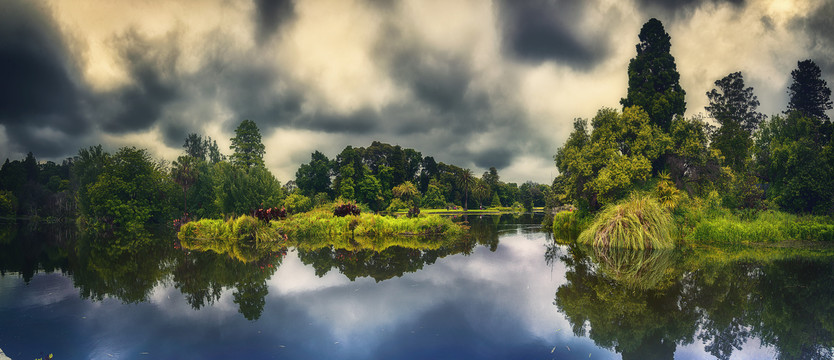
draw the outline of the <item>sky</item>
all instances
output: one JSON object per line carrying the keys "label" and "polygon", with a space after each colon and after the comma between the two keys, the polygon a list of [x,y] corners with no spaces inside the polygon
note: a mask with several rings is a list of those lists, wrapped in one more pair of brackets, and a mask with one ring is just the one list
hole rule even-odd
{"label": "sky", "polygon": [[297,168],[317,149],[332,159],[347,145],[365,147],[375,140],[414,149],[441,162],[472,169],[476,175],[494,165],[503,181],[549,183],[557,173],[552,157],[569,135],[575,118],[592,118],[601,107],[621,108],[619,101],[626,94],[628,61],[635,56],[639,30],[652,17],[660,20],[669,34],[687,104],[686,116],[702,114],[715,81],[738,70],[761,102],[759,111],[771,117],[786,108],[790,74],[800,60],[814,59],[830,87],[834,82],[834,0],[311,0],[251,1],[214,0],[122,1],[100,0],[0,0],[0,158],[21,159],[30,151],[40,160],[61,160],[99,143],[112,152],[125,145],[146,148],[157,158],[172,162],[179,155],[188,132],[213,137],[226,155],[235,129],[246,118],[258,124],[266,147],[265,164],[282,183],[294,179]]}

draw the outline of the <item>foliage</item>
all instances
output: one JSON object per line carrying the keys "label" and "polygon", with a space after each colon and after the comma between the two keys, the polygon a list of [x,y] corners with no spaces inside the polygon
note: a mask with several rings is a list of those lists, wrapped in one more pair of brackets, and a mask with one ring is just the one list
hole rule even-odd
{"label": "foliage", "polygon": [[720,154],[709,148],[709,135],[712,129],[701,117],[687,118],[680,117],[673,120],[671,132],[672,145],[667,154],[666,159],[671,179],[678,188],[686,190],[691,195],[707,192],[713,189],[713,184],[721,177],[721,159]]}
{"label": "foliage", "polygon": [[705,108],[720,125],[712,136],[712,147],[719,150],[725,159],[725,163],[737,171],[742,171],[750,155],[749,150],[752,145],[752,134],[764,119],[764,115],[756,111],[759,104],[752,87],[745,88],[743,76],[740,72],[734,72],[715,82],[716,88],[707,93],[710,104]]}
{"label": "foliage", "polygon": [[385,211],[388,213],[394,213],[400,211],[404,209],[409,209],[410,205],[397,198],[396,198],[391,201],[391,202]]}
{"label": "foliage", "polygon": [[295,214],[310,211],[313,207],[312,201],[307,197],[303,195],[297,193],[293,193],[284,199],[284,206],[290,214]]}
{"label": "foliage", "polygon": [[671,46],[670,37],[665,31],[662,24],[659,20],[653,18],[643,25],[639,34],[640,43],[636,45],[637,55],[629,61],[628,72],[628,86],[627,97],[620,100],[624,110],[633,106],[639,106],[646,111],[652,125],[658,126],[663,132],[668,132],[673,118],[677,115],[682,116],[685,112],[685,91],[680,87],[679,80],[680,76],[676,69],[675,59],[670,53]]}
{"label": "foliage", "polygon": [[313,196],[319,193],[323,193],[327,194],[331,192],[331,177],[330,179],[332,165],[331,161],[322,152],[316,151],[311,154],[311,159],[309,163],[300,166],[296,173],[296,183],[302,194],[309,196]]}
{"label": "foliage", "polygon": [[235,135],[231,140],[231,148],[234,152],[230,159],[233,164],[246,168],[257,167],[264,167],[263,156],[265,152],[265,147],[261,140],[261,135],[257,126],[252,120],[244,120],[235,130]]}
{"label": "foliage", "polygon": [[261,208],[257,209],[254,213],[254,217],[261,221],[266,222],[283,219],[287,217],[287,212],[284,207],[280,208],[275,207],[271,208]]}
{"label": "foliage", "polygon": [[659,204],[656,199],[643,195],[633,195],[627,199],[606,208],[597,215],[590,227],[582,232],[577,240],[580,243],[601,247],[619,247],[637,249],[661,249],[674,247],[674,241],[673,236],[675,228],[670,213]]}
{"label": "foliage", "polygon": [[9,191],[4,190],[0,190],[0,217],[12,217],[16,215],[17,201],[16,197]]}
{"label": "foliage", "polygon": [[420,195],[419,191],[415,185],[409,181],[408,181],[396,186],[392,190],[393,196],[409,206],[410,207],[416,207],[419,203],[419,199]]}
{"label": "foliage", "polygon": [[671,138],[649,122],[648,114],[637,107],[629,107],[621,114],[611,109],[601,109],[592,121],[593,131],[589,136],[587,132],[587,121],[577,120],[574,124],[574,131],[563,147],[559,148],[555,157],[557,167],[564,177],[563,184],[566,199],[575,202],[581,208],[597,209],[603,205],[611,203],[625,196],[629,189],[647,180],[651,174],[652,164],[670,146]]}
{"label": "foliage", "polygon": [[799,216],[770,210],[758,212],[748,219],[744,219],[737,215],[726,213],[718,215],[709,216],[698,223],[686,238],[687,241],[700,244],[717,244],[734,245],[791,241],[834,241],[834,222],[830,218],[807,216]]}
{"label": "foliage", "polygon": [[336,205],[333,212],[334,216],[340,217],[344,217],[349,215],[352,216],[358,216],[361,212],[359,208],[353,203],[344,203]]}
{"label": "foliage", "polygon": [[226,214],[247,214],[255,209],[263,207],[276,207],[281,205],[285,196],[280,182],[265,168],[257,166],[248,169],[235,166],[228,162],[221,162],[213,166],[213,171],[216,200],[216,205],[220,212]]}
{"label": "foliage", "polygon": [[659,180],[655,189],[654,194],[661,206],[668,209],[672,209],[678,206],[682,196],[681,192],[675,186],[671,181],[668,173],[662,172],[659,176]]}
{"label": "foliage", "polygon": [[587,226],[585,219],[580,212],[567,210],[569,211],[560,211],[553,216],[552,231],[557,242],[562,243],[569,243],[575,241],[579,236],[583,229]]}
{"label": "foliage", "polygon": [[87,192],[88,206],[81,211],[86,223],[93,229],[115,231],[125,234],[143,233],[146,224],[155,223],[165,223],[171,218],[172,208],[169,203],[175,190],[174,183],[160,165],[154,162],[146,150],[125,146],[112,156],[104,156],[105,162],[103,168],[91,184],[80,184]]}
{"label": "foliage", "polygon": [[286,233],[291,240],[301,242],[315,240],[361,238],[379,238],[403,236],[462,236],[465,232],[465,228],[440,215],[428,215],[415,218],[400,217],[400,218],[363,213],[356,216],[339,217],[323,209],[317,209],[307,213],[294,215],[282,222],[273,223],[282,233]]}
{"label": "foliage", "polygon": [[464,210],[468,210],[468,196],[474,183],[475,183],[475,179],[470,169],[464,169],[458,172],[456,180],[458,185],[463,189],[464,193]]}
{"label": "foliage", "polygon": [[767,198],[775,203],[782,209],[794,212],[811,212],[819,214],[834,214],[834,149],[834,144],[822,138],[820,119],[806,116],[799,112],[792,112],[786,116],[775,116],[763,124],[756,140],[756,158],[758,170],[763,180],[767,181],[770,185],[767,191]]}
{"label": "foliage", "polygon": [[446,201],[443,197],[443,195],[440,190],[439,187],[433,184],[429,184],[427,190],[422,201],[423,207],[433,209],[437,209],[445,207]]}
{"label": "foliage", "polygon": [[791,76],[793,81],[789,87],[788,92],[790,99],[786,113],[794,112],[798,112],[806,116],[814,117],[826,121],[830,120],[824,111],[832,109],[831,90],[827,85],[826,81],[822,79],[820,69],[811,59],[799,61],[796,69],[791,72]]}

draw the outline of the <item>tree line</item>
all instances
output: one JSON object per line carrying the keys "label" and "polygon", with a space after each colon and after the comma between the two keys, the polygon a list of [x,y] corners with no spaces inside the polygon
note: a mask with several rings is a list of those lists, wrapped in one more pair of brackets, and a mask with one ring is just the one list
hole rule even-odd
{"label": "tree line", "polygon": [[746,86],[741,72],[734,72],[714,82],[715,88],[706,93],[710,104],[704,109],[717,125],[710,124],[702,115],[686,118],[685,91],[681,88],[674,58],[670,53],[671,39],[658,19],[651,19],[640,30],[637,54],[629,63],[627,97],[620,100],[622,111],[608,108],[601,109],[591,120],[575,119],[573,132],[554,157],[559,173],[551,186],[557,202],[574,204],[580,209],[592,212],[621,199],[634,190],[654,192],[661,202],[674,202],[683,196],[702,197],[715,192],[724,206],[733,209],[779,209],[796,213],[834,214],[834,151],[832,144],[832,124],[825,112],[832,109],[831,91],[821,76],[820,68],[811,60],[799,61],[796,69],[791,72],[792,82],[787,91],[790,99],[784,112],[768,118],[756,110],[760,104],[751,87]]}
{"label": "tree line", "polygon": [[178,220],[213,218],[246,214],[260,208],[284,207],[292,213],[308,211],[316,206],[337,200],[358,202],[373,211],[393,211],[415,207],[431,208],[516,206],[529,208],[545,205],[545,199],[552,194],[550,186],[528,182],[519,185],[501,181],[497,169],[493,167],[478,178],[471,170],[437,161],[415,150],[376,141],[366,148],[348,146],[332,160],[318,150],[312,153],[310,162],[300,165],[294,180],[282,185],[264,165],[265,148],[257,124],[245,119],[236,129],[231,142],[232,155],[224,156],[213,139],[193,133],[185,137],[182,155],[170,163],[153,158],[146,148],[124,147],[111,154],[100,145],[81,149],[77,155],[57,164],[53,162],[38,162],[30,152],[24,160],[6,161],[0,170],[0,217],[20,217],[59,220],[78,218],[78,224],[97,231],[143,232],[147,224],[163,224]]}

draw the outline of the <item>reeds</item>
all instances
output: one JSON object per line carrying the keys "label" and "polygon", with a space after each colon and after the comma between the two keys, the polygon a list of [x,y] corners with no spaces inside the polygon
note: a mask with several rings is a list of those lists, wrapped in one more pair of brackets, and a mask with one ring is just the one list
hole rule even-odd
{"label": "reeds", "polygon": [[646,195],[632,194],[629,198],[605,209],[596,216],[591,226],[578,236],[577,242],[599,247],[618,247],[636,249],[666,249],[675,247],[673,236],[676,228],[669,212],[660,205],[656,199]]}

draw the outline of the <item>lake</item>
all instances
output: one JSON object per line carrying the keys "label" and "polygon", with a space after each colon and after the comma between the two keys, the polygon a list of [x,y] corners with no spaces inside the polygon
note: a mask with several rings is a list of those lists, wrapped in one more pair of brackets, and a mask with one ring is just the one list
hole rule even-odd
{"label": "lake", "polygon": [[72,228],[19,224],[0,227],[0,348],[10,359],[33,359],[54,354],[56,359],[203,359],[207,358],[310,359],[730,359],[831,359],[834,348],[834,257],[829,249],[702,248],[663,252],[600,251],[554,240],[553,235],[540,230],[540,216],[469,216],[472,236],[453,242],[436,242],[422,248],[413,240],[348,249],[317,245],[284,249],[227,245],[216,251],[185,250],[170,232],[147,239],[100,240],[79,234]]}

